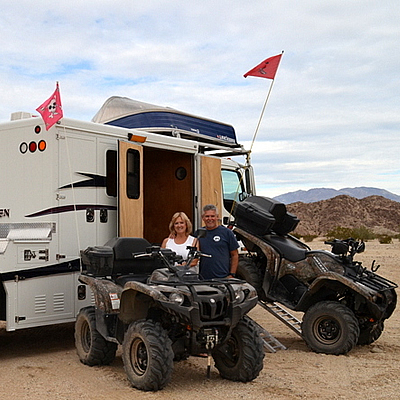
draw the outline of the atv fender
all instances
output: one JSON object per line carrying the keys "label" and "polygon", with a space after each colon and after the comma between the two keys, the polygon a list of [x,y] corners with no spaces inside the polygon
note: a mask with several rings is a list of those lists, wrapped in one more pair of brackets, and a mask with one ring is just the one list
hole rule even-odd
{"label": "atv fender", "polygon": [[115,283],[109,280],[102,279],[96,278],[86,275],[80,275],[79,278],[80,281],[88,285],[93,293],[95,298],[95,306],[106,314],[115,314],[119,312],[119,299],[121,298],[122,288]]}
{"label": "atv fender", "polygon": [[119,318],[126,324],[142,319],[146,318],[149,308],[158,301],[168,301],[167,297],[158,290],[146,284],[134,281],[130,281],[125,284],[124,289],[121,294],[120,311]]}
{"label": "atv fender", "polygon": [[305,311],[317,301],[326,300],[325,296],[327,292],[327,289],[334,288],[335,293],[344,295],[349,290],[355,294],[359,302],[358,305],[366,303],[373,316],[378,319],[382,316],[382,311],[375,303],[372,296],[382,296],[375,291],[374,291],[335,272],[326,272],[323,276],[317,277],[311,284],[300,300],[296,307],[296,310]]}
{"label": "atv fender", "polygon": [[263,252],[267,260],[267,264],[266,268],[270,275],[270,276],[275,277],[278,275],[280,262],[281,262],[281,258],[278,252],[269,245],[268,245],[261,239],[239,228],[235,227],[234,231],[238,236],[244,243],[246,245],[247,243],[255,245]]}

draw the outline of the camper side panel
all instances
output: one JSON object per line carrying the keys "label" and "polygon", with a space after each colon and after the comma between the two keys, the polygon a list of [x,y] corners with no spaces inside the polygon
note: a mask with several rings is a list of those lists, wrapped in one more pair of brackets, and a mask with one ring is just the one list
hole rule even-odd
{"label": "camper side panel", "polygon": [[116,152],[116,140],[103,137],[89,132],[56,126],[46,132],[39,119],[32,118],[0,125],[0,133],[6,144],[0,150],[0,161],[3,171],[8,171],[1,176],[0,207],[0,263],[1,284],[0,317],[6,320],[8,330],[73,321],[79,309],[93,302],[92,295],[87,287],[85,295],[78,297],[80,263],[79,258],[80,250],[90,245],[102,244],[116,234],[116,196],[106,194],[106,151]]}

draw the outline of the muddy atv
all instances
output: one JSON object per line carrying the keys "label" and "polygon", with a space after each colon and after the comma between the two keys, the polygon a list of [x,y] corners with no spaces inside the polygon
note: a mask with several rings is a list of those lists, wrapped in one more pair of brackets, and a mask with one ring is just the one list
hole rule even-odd
{"label": "muddy atv", "polygon": [[285,205],[269,198],[257,196],[253,196],[236,205],[234,212],[237,236],[243,243],[248,252],[239,259],[238,276],[245,279],[255,287],[262,303],[280,303],[291,310],[304,312],[301,327],[301,334],[309,348],[317,353],[336,354],[345,354],[357,345],[367,345],[378,339],[384,328],[384,321],[391,316],[396,306],[396,284],[376,274],[378,267],[374,263],[369,271],[360,262],[355,261],[353,256],[365,250],[365,243],[350,239],[324,242],[331,246],[331,251],[321,250],[312,251],[308,246],[289,234],[297,225],[299,221],[297,217],[287,212]]}
{"label": "muddy atv", "polygon": [[[135,388],[147,391],[156,391],[166,386],[171,378],[174,360],[179,361],[193,355],[208,354],[207,376],[210,377],[211,358],[223,379],[246,382],[255,379],[263,367],[263,344],[255,323],[245,314],[257,304],[257,294],[255,289],[245,281],[237,279],[224,279],[203,281],[187,267],[177,264],[180,260],[172,251],[153,246],[143,238],[115,238],[104,246],[89,248],[82,252],[82,262],[86,269],[80,276],[80,281],[90,286],[95,298],[95,306],[82,309],[77,317],[75,333],[76,348],[81,362],[90,366],[111,363],[115,357],[118,344],[122,344],[122,357],[126,373],[130,382]],[[190,259],[203,256],[195,247],[190,247]]]}

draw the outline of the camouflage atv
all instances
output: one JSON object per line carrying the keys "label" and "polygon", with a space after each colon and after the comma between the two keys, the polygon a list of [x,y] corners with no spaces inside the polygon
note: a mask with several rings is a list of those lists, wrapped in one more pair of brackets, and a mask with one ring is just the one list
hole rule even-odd
{"label": "camouflage atv", "polygon": [[[129,380],[136,389],[156,391],[166,386],[171,378],[174,360],[178,361],[205,352],[208,358],[207,375],[210,376],[211,358],[223,379],[246,382],[255,379],[263,367],[263,343],[255,323],[244,315],[257,304],[257,292],[251,285],[239,279],[226,279],[202,281],[188,267],[175,264],[181,259],[169,250],[152,246],[143,238],[115,238],[104,246],[86,249],[82,254],[82,260],[86,270],[80,276],[80,281],[90,286],[95,298],[95,306],[82,309],[77,317],[75,333],[76,348],[81,362],[90,366],[108,364],[114,360],[118,344],[122,344],[122,356],[125,370]],[[190,247],[189,266],[192,259],[204,256],[194,247]]]}
{"label": "camouflage atv", "polygon": [[294,215],[288,213],[284,204],[265,197],[253,196],[235,206],[235,235],[242,241],[248,252],[239,260],[238,275],[256,287],[260,301],[268,303],[277,302],[292,310],[304,312],[301,327],[301,334],[310,349],[318,353],[335,354],[345,354],[357,345],[367,345],[378,339],[384,328],[384,321],[391,316],[396,306],[396,284],[376,274],[378,266],[372,265],[371,270],[367,270],[360,262],[354,261],[354,256],[365,250],[365,243],[350,239],[324,242],[331,246],[331,251],[321,250],[311,250],[308,246],[289,234],[297,225],[299,221]]}

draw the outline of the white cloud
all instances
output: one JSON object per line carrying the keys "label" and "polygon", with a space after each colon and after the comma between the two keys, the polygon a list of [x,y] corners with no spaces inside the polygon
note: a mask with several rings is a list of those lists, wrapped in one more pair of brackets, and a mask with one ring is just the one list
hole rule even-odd
{"label": "white cloud", "polygon": [[400,122],[400,83],[399,74],[400,54],[398,50],[400,9],[390,0],[375,2],[330,0],[322,1],[257,0],[244,4],[237,0],[205,1],[199,2],[177,0],[173,2],[126,0],[61,1],[56,4],[45,0],[3,3],[0,18],[0,121],[8,120],[11,112],[21,110],[32,112],[54,89],[55,81],[59,80],[65,113],[69,117],[90,120],[108,97],[118,95],[176,108],[229,123],[235,126],[240,141],[250,143],[271,81],[251,77],[244,79],[243,74],[265,58],[285,50],[259,132],[253,154],[259,191],[267,195],[278,195],[287,191],[317,187],[377,186],[399,194],[399,165],[397,153]]}

